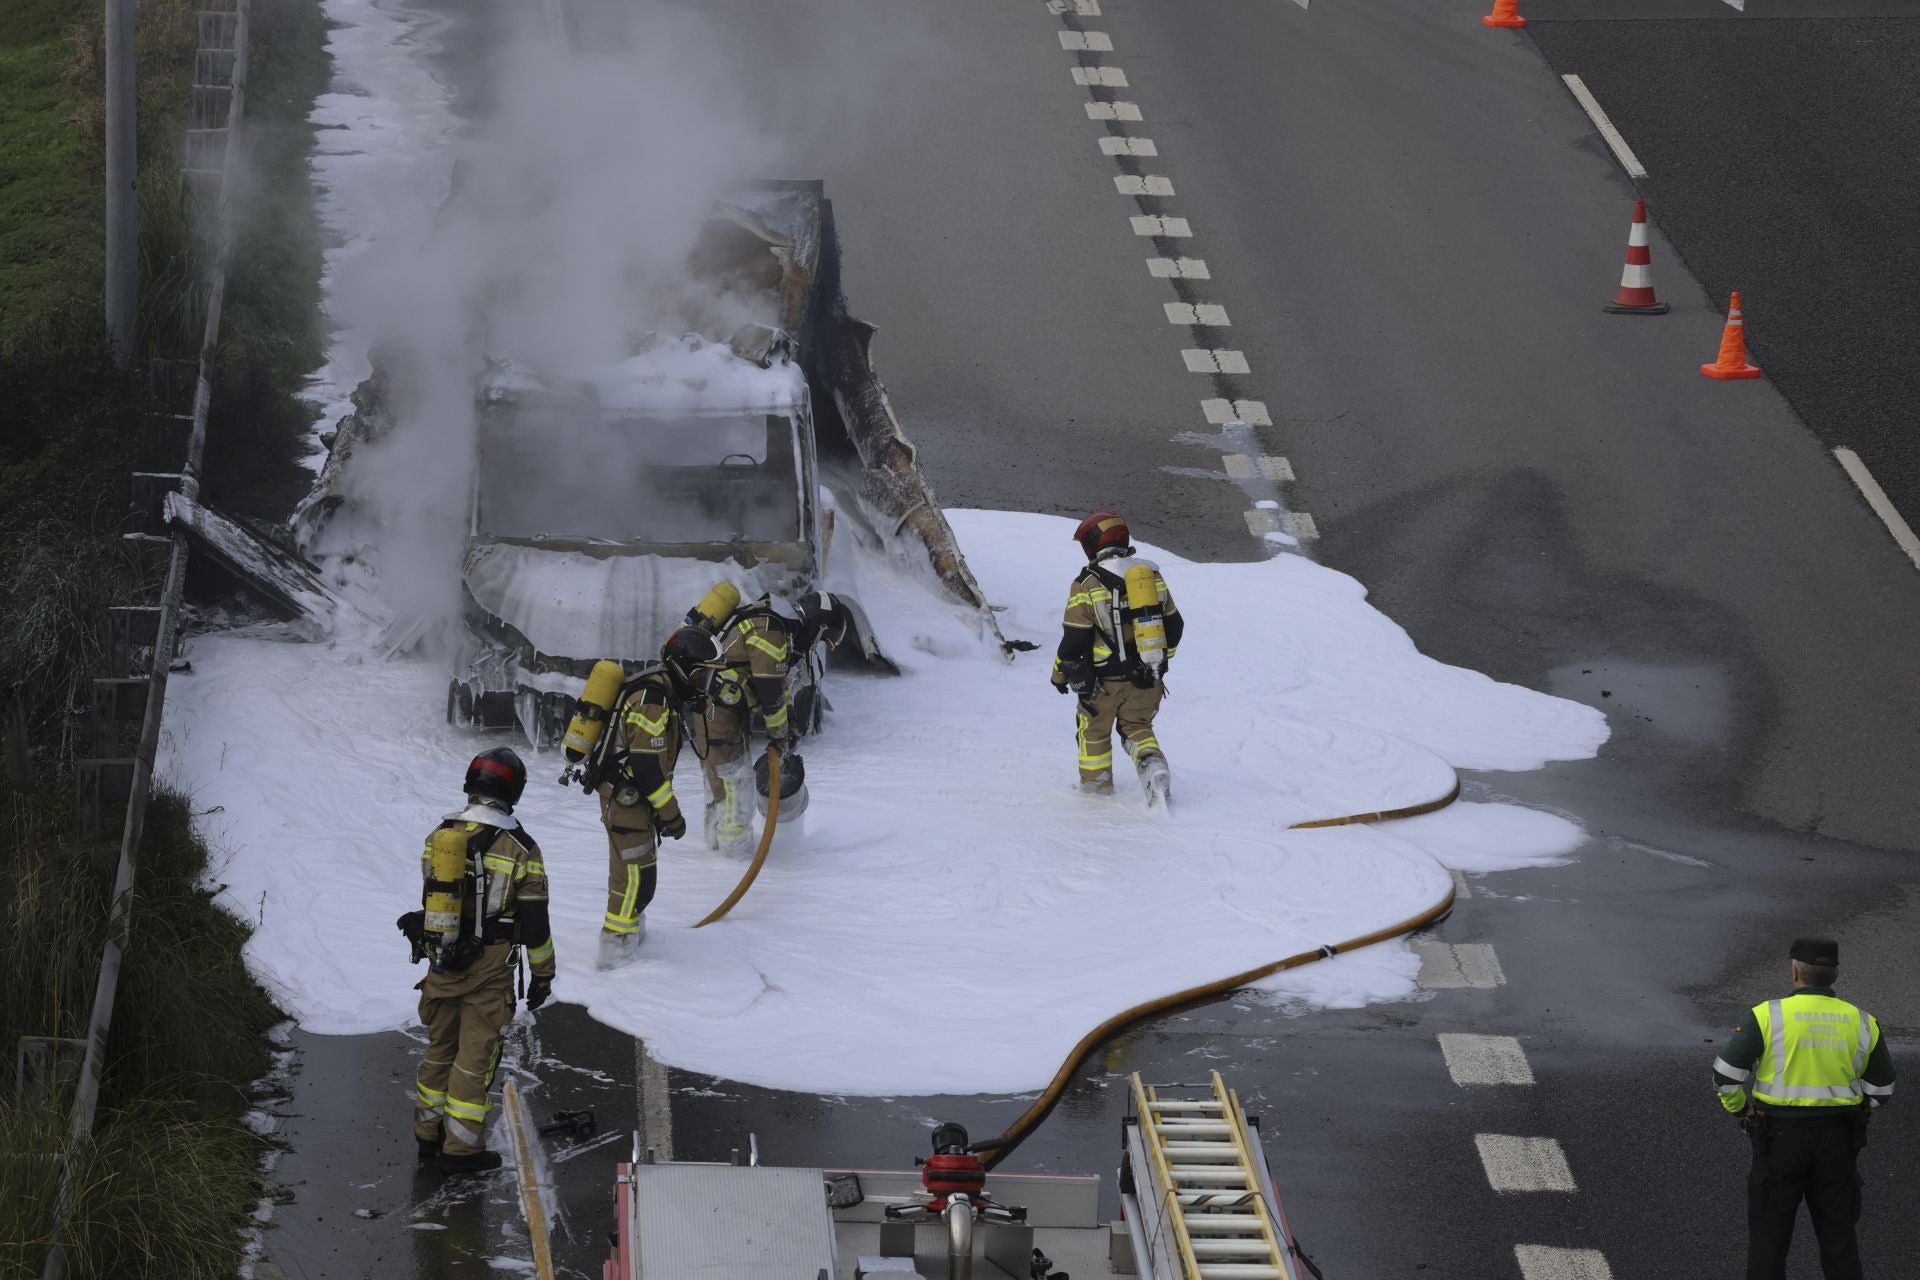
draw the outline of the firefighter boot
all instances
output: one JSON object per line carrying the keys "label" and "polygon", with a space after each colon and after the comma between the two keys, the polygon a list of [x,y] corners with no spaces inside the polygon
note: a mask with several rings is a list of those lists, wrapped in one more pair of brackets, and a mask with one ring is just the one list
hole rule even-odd
{"label": "firefighter boot", "polygon": [[1082,794],[1107,796],[1112,794],[1114,789],[1112,773],[1110,769],[1102,769],[1092,773],[1082,772],[1078,786]]}
{"label": "firefighter boot", "polygon": [[484,1149],[463,1154],[440,1154],[435,1163],[437,1170],[448,1175],[468,1175],[488,1172],[499,1169],[504,1161],[499,1152]]}
{"label": "firefighter boot", "polygon": [[1170,806],[1171,796],[1170,769],[1164,757],[1157,751],[1148,750],[1140,752],[1135,761],[1138,773],[1149,808]]}
{"label": "firefighter boot", "polygon": [[616,932],[605,929],[601,930],[597,960],[597,968],[604,971],[622,967],[637,958],[638,950],[645,933],[644,910],[637,915],[632,932]]}

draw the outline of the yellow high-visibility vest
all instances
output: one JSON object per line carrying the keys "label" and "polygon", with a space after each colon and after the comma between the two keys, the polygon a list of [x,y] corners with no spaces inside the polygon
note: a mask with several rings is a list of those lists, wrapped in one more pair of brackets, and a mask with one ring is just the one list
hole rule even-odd
{"label": "yellow high-visibility vest", "polygon": [[1753,1012],[1765,1048],[1755,1065],[1751,1094],[1758,1103],[1780,1107],[1829,1107],[1861,1105],[1863,1097],[1861,1077],[1880,1036],[1878,1021],[1855,1005],[1831,996],[1801,993],[1755,1006]]}

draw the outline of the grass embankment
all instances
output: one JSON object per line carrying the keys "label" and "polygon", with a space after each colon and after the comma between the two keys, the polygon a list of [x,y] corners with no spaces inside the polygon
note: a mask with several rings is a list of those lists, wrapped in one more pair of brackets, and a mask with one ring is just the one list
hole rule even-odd
{"label": "grass embankment", "polygon": [[[0,439],[0,850],[0,1069],[0,1280],[39,1275],[53,1194],[51,1154],[65,1135],[65,1102],[30,1108],[14,1093],[12,1059],[21,1036],[80,1037],[87,1024],[106,924],[118,823],[92,846],[74,842],[72,759],[94,676],[103,674],[105,607],[152,599],[154,569],[125,548],[128,470],[177,468],[180,458],[140,454],[143,378],[112,373],[101,335],[102,175],[100,7],[91,0],[15,0],[0,31],[0,397],[10,420]],[[257,1196],[259,1142],[241,1122],[249,1086],[269,1063],[263,1033],[279,1016],[240,959],[248,931],[199,887],[209,863],[185,800],[159,794],[151,808],[94,1141],[80,1165],[81,1200],[71,1227],[71,1277],[227,1277],[240,1259],[239,1228]],[[327,74],[319,0],[254,0],[247,182],[223,329],[204,495],[236,511],[279,516],[296,493],[306,414],[297,397],[302,376],[319,361],[318,240],[308,195],[306,111]],[[196,0],[139,0],[142,196],[139,359],[196,354],[204,300],[205,250],[177,168],[197,34]]]}

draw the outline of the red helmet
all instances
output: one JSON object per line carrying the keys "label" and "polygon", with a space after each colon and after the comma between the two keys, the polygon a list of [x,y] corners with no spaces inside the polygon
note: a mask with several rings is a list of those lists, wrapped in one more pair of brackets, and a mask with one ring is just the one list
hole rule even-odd
{"label": "red helmet", "polygon": [[1130,533],[1124,520],[1115,513],[1108,511],[1097,511],[1086,518],[1075,531],[1074,536],[1090,561],[1100,552],[1109,548],[1124,547],[1130,545]]}

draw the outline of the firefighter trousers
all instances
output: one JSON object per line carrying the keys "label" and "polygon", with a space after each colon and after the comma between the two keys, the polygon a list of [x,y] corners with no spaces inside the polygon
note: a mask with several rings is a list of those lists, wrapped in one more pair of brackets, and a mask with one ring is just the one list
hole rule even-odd
{"label": "firefighter trousers", "polygon": [[751,734],[751,714],[743,702],[732,706],[711,702],[705,714],[689,718],[694,749],[701,760],[707,798],[707,830],[709,843],[730,849],[751,841],[754,806],[752,769],[747,757]]}
{"label": "firefighter trousers", "polygon": [[607,831],[609,850],[607,901],[602,930],[610,934],[631,935],[639,931],[641,915],[652,900],[657,886],[657,854],[659,841],[652,809],[645,804],[629,807],[615,803],[613,785],[604,783],[598,790],[603,824]]}
{"label": "firefighter trousers", "polygon": [[487,943],[480,957],[460,973],[430,973],[420,985],[419,1017],[427,1029],[429,1041],[416,1080],[415,1136],[424,1142],[442,1141],[442,1152],[456,1156],[484,1150],[484,1130],[490,1107],[489,1092],[499,1064],[502,1035],[514,1012],[513,967],[510,961],[513,943]]}
{"label": "firefighter trousers", "polygon": [[1747,1280],[1783,1280],[1800,1204],[1804,1198],[1817,1242],[1822,1271],[1826,1280],[1860,1280],[1863,1270],[1855,1232],[1862,1202],[1854,1128],[1848,1121],[1823,1119],[1774,1121],[1766,1138],[1755,1140],[1748,1184],[1749,1230]]}
{"label": "firefighter trousers", "polygon": [[1143,689],[1124,678],[1103,679],[1091,695],[1078,701],[1076,728],[1079,774],[1083,782],[1096,782],[1112,776],[1112,732],[1117,725],[1128,754],[1138,766],[1146,756],[1165,756],[1154,734],[1153,721],[1163,697],[1163,689],[1159,684]]}

